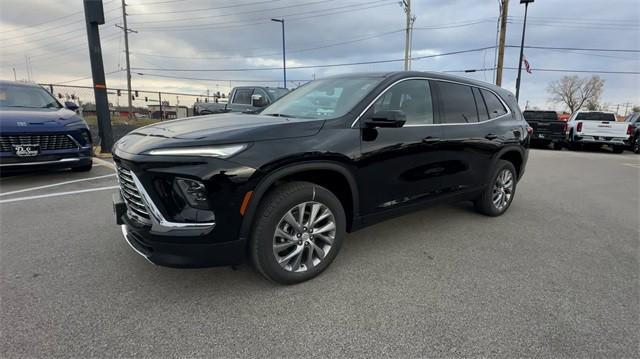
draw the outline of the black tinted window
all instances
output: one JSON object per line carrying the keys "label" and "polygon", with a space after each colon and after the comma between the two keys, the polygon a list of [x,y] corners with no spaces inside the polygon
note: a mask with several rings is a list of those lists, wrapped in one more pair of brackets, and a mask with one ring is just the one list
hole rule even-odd
{"label": "black tinted window", "polygon": [[407,80],[395,85],[386,92],[375,103],[373,108],[374,112],[390,110],[402,110],[406,116],[406,125],[419,124],[433,124],[433,109],[429,84],[428,80]]}
{"label": "black tinted window", "polygon": [[606,121],[615,122],[616,120],[615,115],[612,113],[590,112],[582,112],[577,115],[576,120],[579,121]]}
{"label": "black tinted window", "polygon": [[524,111],[523,113],[524,117],[526,120],[549,121],[558,121],[558,116],[556,112],[552,111]]}
{"label": "black tinted window", "polygon": [[471,87],[463,85],[445,82],[437,82],[440,96],[441,112],[441,123],[469,123],[478,122],[478,115],[475,101]]}
{"label": "black tinted window", "polygon": [[473,88],[473,92],[478,112],[479,120],[480,122],[489,120],[488,111],[486,105],[483,98],[482,97],[478,88]]}
{"label": "black tinted window", "polygon": [[503,115],[507,113],[506,109],[502,103],[497,97],[496,95],[489,91],[483,89],[481,91],[488,109],[490,119],[491,118],[495,118]]}
{"label": "black tinted window", "polygon": [[253,89],[245,89],[239,88],[241,89],[236,89],[236,92],[233,101],[233,103],[238,104],[247,104],[247,105],[251,104],[251,98],[253,91]]}

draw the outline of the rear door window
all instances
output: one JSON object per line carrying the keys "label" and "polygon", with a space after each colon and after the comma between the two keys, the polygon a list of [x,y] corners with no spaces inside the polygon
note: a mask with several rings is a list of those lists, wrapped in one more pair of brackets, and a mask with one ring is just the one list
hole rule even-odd
{"label": "rear door window", "polygon": [[478,114],[475,100],[471,86],[445,82],[436,81],[440,98],[440,119],[442,124],[463,123],[471,123],[478,122]]}
{"label": "rear door window", "polygon": [[477,88],[473,88],[473,92],[478,112],[479,121],[481,122],[489,120],[489,117],[487,108],[483,98],[482,97],[479,89]]}
{"label": "rear door window", "polygon": [[506,109],[502,103],[497,97],[496,95],[489,91],[482,89],[481,92],[482,94],[488,109],[490,119],[496,118],[503,115],[507,113]]}

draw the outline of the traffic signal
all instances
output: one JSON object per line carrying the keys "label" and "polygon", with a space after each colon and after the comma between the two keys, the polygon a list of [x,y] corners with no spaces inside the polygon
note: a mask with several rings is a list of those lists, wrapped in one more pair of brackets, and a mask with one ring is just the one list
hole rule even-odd
{"label": "traffic signal", "polygon": [[148,97],[145,96],[144,100],[146,101],[144,102],[148,102]]}
{"label": "traffic signal", "polygon": [[135,97],[139,97],[139,94],[137,90],[135,90]]}
{"label": "traffic signal", "polygon": [[121,96],[121,90],[119,89],[117,89],[117,96]]}
{"label": "traffic signal", "polygon": [[132,101],[135,100],[135,96],[132,95],[131,97]]}

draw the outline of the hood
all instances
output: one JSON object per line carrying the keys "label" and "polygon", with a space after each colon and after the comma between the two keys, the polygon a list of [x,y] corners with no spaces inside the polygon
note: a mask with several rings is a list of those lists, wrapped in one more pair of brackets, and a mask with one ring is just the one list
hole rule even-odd
{"label": "hood", "polygon": [[7,132],[24,131],[32,132],[45,131],[62,128],[69,125],[77,123],[84,123],[82,119],[73,111],[64,108],[56,109],[11,108],[0,108],[0,132]]}
{"label": "hood", "polygon": [[310,136],[315,135],[322,127],[324,120],[291,119],[284,117],[263,116],[247,114],[230,113],[195,117],[163,122],[141,128],[133,131],[132,134],[187,140],[197,140],[220,143],[249,142]]}

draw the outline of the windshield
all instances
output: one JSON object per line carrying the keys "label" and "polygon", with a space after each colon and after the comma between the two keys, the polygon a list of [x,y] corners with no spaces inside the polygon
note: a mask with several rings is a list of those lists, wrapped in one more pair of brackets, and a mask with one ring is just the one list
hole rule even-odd
{"label": "windshield", "polygon": [[272,95],[274,100],[276,100],[287,94],[289,92],[287,89],[281,88],[267,88],[267,91]]}
{"label": "windshield", "polygon": [[313,81],[291,92],[281,99],[265,109],[261,114],[265,115],[309,119],[332,119],[345,115],[375,87],[383,79],[379,78],[332,78]]}
{"label": "windshield", "polygon": [[58,101],[48,92],[41,87],[6,84],[0,84],[0,107],[21,108],[60,108],[62,107]]}
{"label": "windshield", "polygon": [[556,121],[558,120],[558,116],[556,112],[552,111],[524,111],[524,113],[523,114],[526,120],[549,121]]}
{"label": "windshield", "polygon": [[589,113],[579,113],[576,118],[576,121],[608,121],[615,122],[616,120],[615,115],[612,113],[608,113],[593,112]]}

